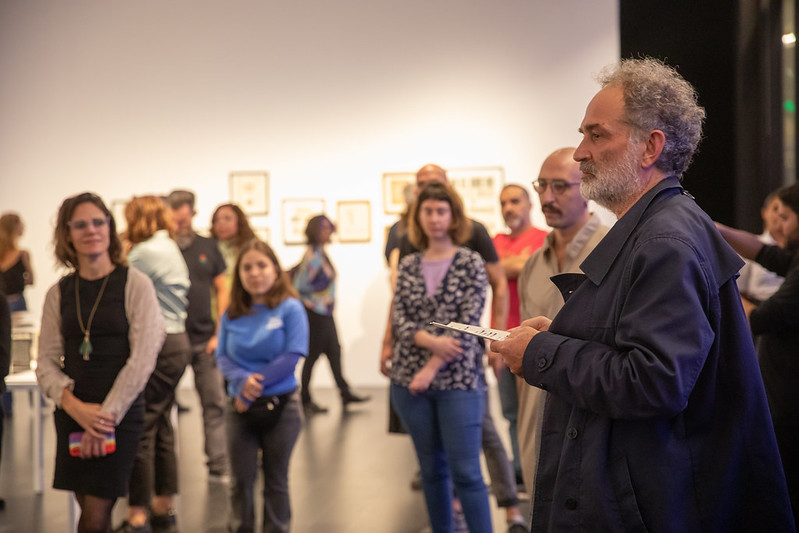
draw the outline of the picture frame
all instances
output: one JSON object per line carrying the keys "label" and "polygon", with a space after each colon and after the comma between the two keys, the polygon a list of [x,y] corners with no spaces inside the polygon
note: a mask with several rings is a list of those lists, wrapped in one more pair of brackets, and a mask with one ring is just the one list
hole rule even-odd
{"label": "picture frame", "polygon": [[117,233],[121,233],[127,230],[127,223],[125,215],[125,210],[130,199],[117,199],[111,201],[109,208],[115,221]]}
{"label": "picture frame", "polygon": [[325,208],[325,200],[321,198],[298,198],[296,199],[284,199],[282,202],[282,211],[283,241],[285,245],[307,244],[307,239],[305,235],[305,230],[308,220],[312,217],[319,214],[324,214]]}
{"label": "picture frame", "polygon": [[406,204],[404,190],[407,185],[415,185],[416,176],[415,172],[385,172],[383,175],[383,207],[385,214],[400,214],[405,210]]}
{"label": "picture frame", "polygon": [[252,228],[257,238],[258,238],[264,242],[271,245],[270,239],[271,237],[271,232],[270,228],[266,227],[254,227]]}
{"label": "picture frame", "polygon": [[499,195],[505,183],[505,172],[502,166],[487,166],[485,167],[456,167],[447,169],[448,180],[462,198],[466,214],[471,218],[479,221],[485,225],[491,235],[495,235],[504,229],[504,222],[499,205]]}
{"label": "picture frame", "polygon": [[371,241],[371,203],[367,200],[350,200],[337,202],[337,232],[339,241],[343,243],[354,242],[367,242]]}
{"label": "picture frame", "polygon": [[264,171],[235,171],[229,173],[229,180],[230,198],[231,202],[238,204],[248,215],[265,215],[269,213],[269,174]]}

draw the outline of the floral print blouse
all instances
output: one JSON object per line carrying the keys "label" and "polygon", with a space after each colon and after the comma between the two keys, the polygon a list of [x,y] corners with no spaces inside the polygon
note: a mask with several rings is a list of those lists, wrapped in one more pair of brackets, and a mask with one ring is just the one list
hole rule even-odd
{"label": "floral print blouse", "polygon": [[452,321],[479,325],[486,299],[487,279],[484,261],[478,253],[463,247],[458,247],[447,272],[432,297],[428,296],[422,271],[422,251],[407,256],[400,261],[393,306],[392,326],[395,340],[392,359],[391,378],[393,383],[407,387],[414,376],[432,356],[432,352],[416,345],[414,341],[415,332],[423,329],[436,336],[450,336],[459,340],[464,351],[461,357],[447,364],[440,369],[430,386],[430,390],[474,390],[482,387],[482,356],[484,349],[476,336],[439,328],[429,325],[430,320],[445,323]]}

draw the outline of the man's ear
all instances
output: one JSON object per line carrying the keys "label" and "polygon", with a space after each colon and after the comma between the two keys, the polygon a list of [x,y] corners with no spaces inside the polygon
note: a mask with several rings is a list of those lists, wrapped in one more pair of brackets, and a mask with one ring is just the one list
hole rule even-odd
{"label": "man's ear", "polygon": [[653,166],[660,156],[665,143],[665,134],[660,130],[652,130],[644,140],[644,151],[642,161],[642,166],[647,167]]}

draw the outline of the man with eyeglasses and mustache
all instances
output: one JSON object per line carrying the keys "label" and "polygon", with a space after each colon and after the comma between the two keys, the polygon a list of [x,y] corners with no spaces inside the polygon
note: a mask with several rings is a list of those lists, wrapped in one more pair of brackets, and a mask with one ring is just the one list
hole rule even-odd
{"label": "man with eyeglasses and mustache", "polygon": [[582,172],[581,194],[616,214],[617,221],[580,266],[584,274],[561,274],[553,278],[566,302],[553,320],[542,315],[526,321],[504,340],[491,343],[511,369],[532,385],[547,391],[536,472],[531,531],[664,532],[796,531],[754,346],[735,281],[742,262],[680,182],[699,141],[705,114],[694,88],[673,69],[656,59],[626,59],[602,71],[598,79],[602,87],[588,105],[580,129],[583,139],[574,154]]}
{"label": "man with eyeglasses and mustache", "polygon": [[[538,195],[547,224],[553,228],[540,248],[528,258],[518,278],[518,289],[521,321],[538,316],[554,317],[563,305],[563,298],[557,288],[550,280],[552,276],[563,273],[580,273],[580,265],[610,229],[602,224],[599,215],[590,213],[588,203],[580,194],[581,173],[578,164],[573,158],[575,148],[562,148],[547,156],[541,168],[538,179],[533,182],[533,187]],[[521,463],[526,488],[532,492],[540,431],[546,395],[544,390],[528,385],[520,378],[518,384],[518,435]]]}

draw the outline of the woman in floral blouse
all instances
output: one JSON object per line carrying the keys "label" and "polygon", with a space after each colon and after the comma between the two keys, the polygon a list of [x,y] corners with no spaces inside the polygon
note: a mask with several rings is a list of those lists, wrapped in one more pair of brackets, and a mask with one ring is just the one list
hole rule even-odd
{"label": "woman in floral blouse", "polygon": [[485,301],[487,282],[484,263],[479,254],[457,245],[468,238],[471,228],[469,219],[465,217],[461,199],[449,185],[431,182],[420,192],[409,223],[409,239],[420,251],[404,258],[400,263],[393,307],[394,350],[391,371],[391,399],[403,423],[411,434],[421,468],[424,492],[432,529],[435,533],[452,531],[452,484],[462,504],[469,530],[474,533],[491,531],[491,519],[487,494],[480,467],[481,428],[484,406],[481,358],[483,351],[476,337],[430,326],[429,321],[446,322],[453,321],[478,325]]}

